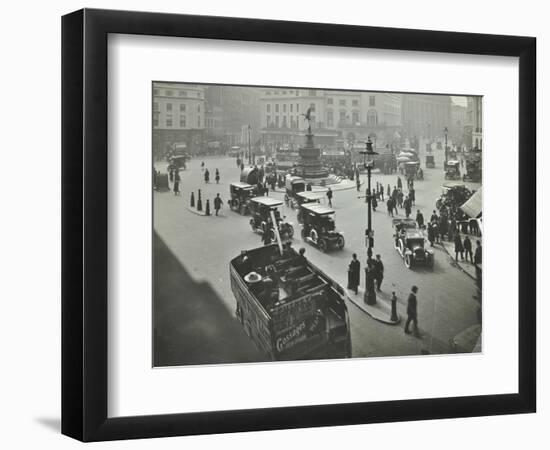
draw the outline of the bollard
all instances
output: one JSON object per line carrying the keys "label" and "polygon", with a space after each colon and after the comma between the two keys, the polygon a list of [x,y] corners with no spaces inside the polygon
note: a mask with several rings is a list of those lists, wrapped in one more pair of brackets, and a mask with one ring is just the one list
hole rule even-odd
{"label": "bollard", "polygon": [[195,207],[195,203],[194,192],[191,192],[190,206],[193,207]]}
{"label": "bollard", "polygon": [[390,320],[393,322],[397,322],[398,320],[397,312],[396,307],[397,298],[394,291],[393,293],[392,291],[391,306],[391,315]]}
{"label": "bollard", "polygon": [[197,209],[198,211],[202,211],[202,202],[201,195],[201,191],[199,188],[198,192]]}
{"label": "bollard", "polygon": [[206,216],[210,216],[211,215],[210,210],[210,203],[208,198],[206,201],[205,214]]}

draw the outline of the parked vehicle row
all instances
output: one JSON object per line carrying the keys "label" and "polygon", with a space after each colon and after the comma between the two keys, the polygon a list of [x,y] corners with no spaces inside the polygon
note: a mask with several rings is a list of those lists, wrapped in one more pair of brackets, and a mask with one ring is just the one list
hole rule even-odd
{"label": "parked vehicle row", "polygon": [[[304,178],[287,175],[285,201],[286,205],[293,209],[298,209],[297,218],[302,227],[302,239],[324,252],[334,249],[342,249],[345,244],[343,233],[336,231],[335,222],[335,211],[321,203],[325,196],[322,192],[306,191]],[[264,236],[267,232],[269,236],[263,242],[287,241],[292,239],[294,235],[294,228],[293,223],[286,220],[286,216],[281,216],[279,209],[284,202],[267,196],[260,196],[255,186],[241,181],[230,184],[230,197],[229,201],[230,209],[242,215],[251,215],[250,224],[252,231]]]}

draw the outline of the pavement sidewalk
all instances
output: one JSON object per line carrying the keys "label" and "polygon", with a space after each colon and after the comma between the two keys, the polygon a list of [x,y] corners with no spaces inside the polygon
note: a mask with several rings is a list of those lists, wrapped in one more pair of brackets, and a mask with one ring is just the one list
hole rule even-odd
{"label": "pavement sidewalk", "polygon": [[[440,245],[445,251],[448,255],[452,261],[452,264],[458,268],[463,272],[469,276],[475,281],[476,279],[476,270],[474,265],[472,262],[465,260],[458,261],[455,259],[454,242],[446,241],[442,240]],[[468,235],[473,243],[480,237]]]}
{"label": "pavement sidewalk", "polygon": [[376,292],[377,300],[375,305],[368,305],[364,300],[364,296],[365,290],[360,287],[357,294],[348,289],[347,292],[349,300],[374,319],[387,324],[395,325],[400,323],[401,319],[400,315],[397,313],[397,321],[391,321],[391,296],[390,296],[384,292]]}

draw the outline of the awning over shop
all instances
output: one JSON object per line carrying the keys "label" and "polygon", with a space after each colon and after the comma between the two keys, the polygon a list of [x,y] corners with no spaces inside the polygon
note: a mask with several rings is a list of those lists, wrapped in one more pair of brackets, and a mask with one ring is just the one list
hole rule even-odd
{"label": "awning over shop", "polygon": [[482,190],[480,187],[460,208],[463,212],[471,218],[477,218],[481,216],[482,212]]}

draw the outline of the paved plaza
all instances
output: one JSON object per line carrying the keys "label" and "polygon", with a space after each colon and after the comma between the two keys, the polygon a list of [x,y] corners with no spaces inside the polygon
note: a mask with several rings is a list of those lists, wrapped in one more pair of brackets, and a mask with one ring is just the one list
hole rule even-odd
{"label": "paved plaza", "polygon": [[[375,242],[373,254],[380,254],[385,267],[384,279],[378,301],[388,304],[393,291],[397,295],[397,313],[405,319],[407,297],[413,284],[418,286],[418,316],[421,339],[403,332],[403,319],[399,325],[391,325],[375,318],[361,307],[366,253],[364,236],[367,220],[367,207],[363,183],[360,193],[353,186],[335,191],[332,203],[336,213],[336,228],[344,234],[346,242],[344,249],[324,253],[302,240],[295,210],[282,206],[281,213],[296,227],[292,244],[294,248],[304,247],[308,259],[344,287],[347,283],[347,269],[353,253],[357,253],[361,264],[361,289],[357,297],[350,290],[347,302],[350,319],[353,357],[372,357],[447,353],[451,351],[449,342],[455,335],[479,322],[479,303],[476,299],[477,292],[474,278],[450,257],[447,249],[440,245],[434,246],[435,264],[433,270],[424,267],[406,268],[401,257],[394,248],[393,231],[385,203],[381,201],[372,216]],[[239,255],[241,251],[262,245],[261,236],[251,231],[249,217],[239,215],[228,208],[229,184],[239,180],[240,170],[233,158],[222,156],[190,160],[186,170],[181,170],[180,195],[176,196],[171,192],[154,192],[154,230],[158,238],[189,276],[190,283],[207,287],[220,301],[227,310],[225,320],[237,322],[235,318],[236,301],[230,287],[229,261]],[[189,345],[186,327],[187,313],[180,303],[188,301],[185,291],[154,303],[156,349],[158,365],[193,364],[185,350]],[[434,150],[436,168],[424,170],[424,180],[415,182],[416,204],[411,212],[414,219],[418,208],[426,219],[430,217],[444,182],[443,151]],[[191,191],[197,195],[198,189],[202,190],[203,208],[208,198],[213,209],[213,200],[218,192],[225,203],[219,217],[196,215],[190,208]],[[397,183],[397,175],[384,175],[375,170],[372,179],[373,187],[378,181],[387,189],[388,184],[393,188]],[[201,167],[202,160],[211,173],[210,183],[205,184]],[[161,173],[166,173],[166,161],[159,161],[154,165]],[[215,169],[219,170],[221,179],[218,185],[213,181]],[[281,192],[269,192],[270,196],[280,199],[285,195]],[[198,337],[193,346],[200,351],[202,343]],[[472,190],[480,187],[479,183],[466,183]],[[235,362],[247,361],[248,356],[240,355]],[[178,341],[187,343],[178,350]],[[361,174],[361,180],[366,183],[366,175]],[[421,141],[420,148],[425,150],[425,143]],[[229,362],[221,356],[219,362]],[[421,150],[420,161],[426,154]],[[399,217],[405,217],[401,209]]]}

